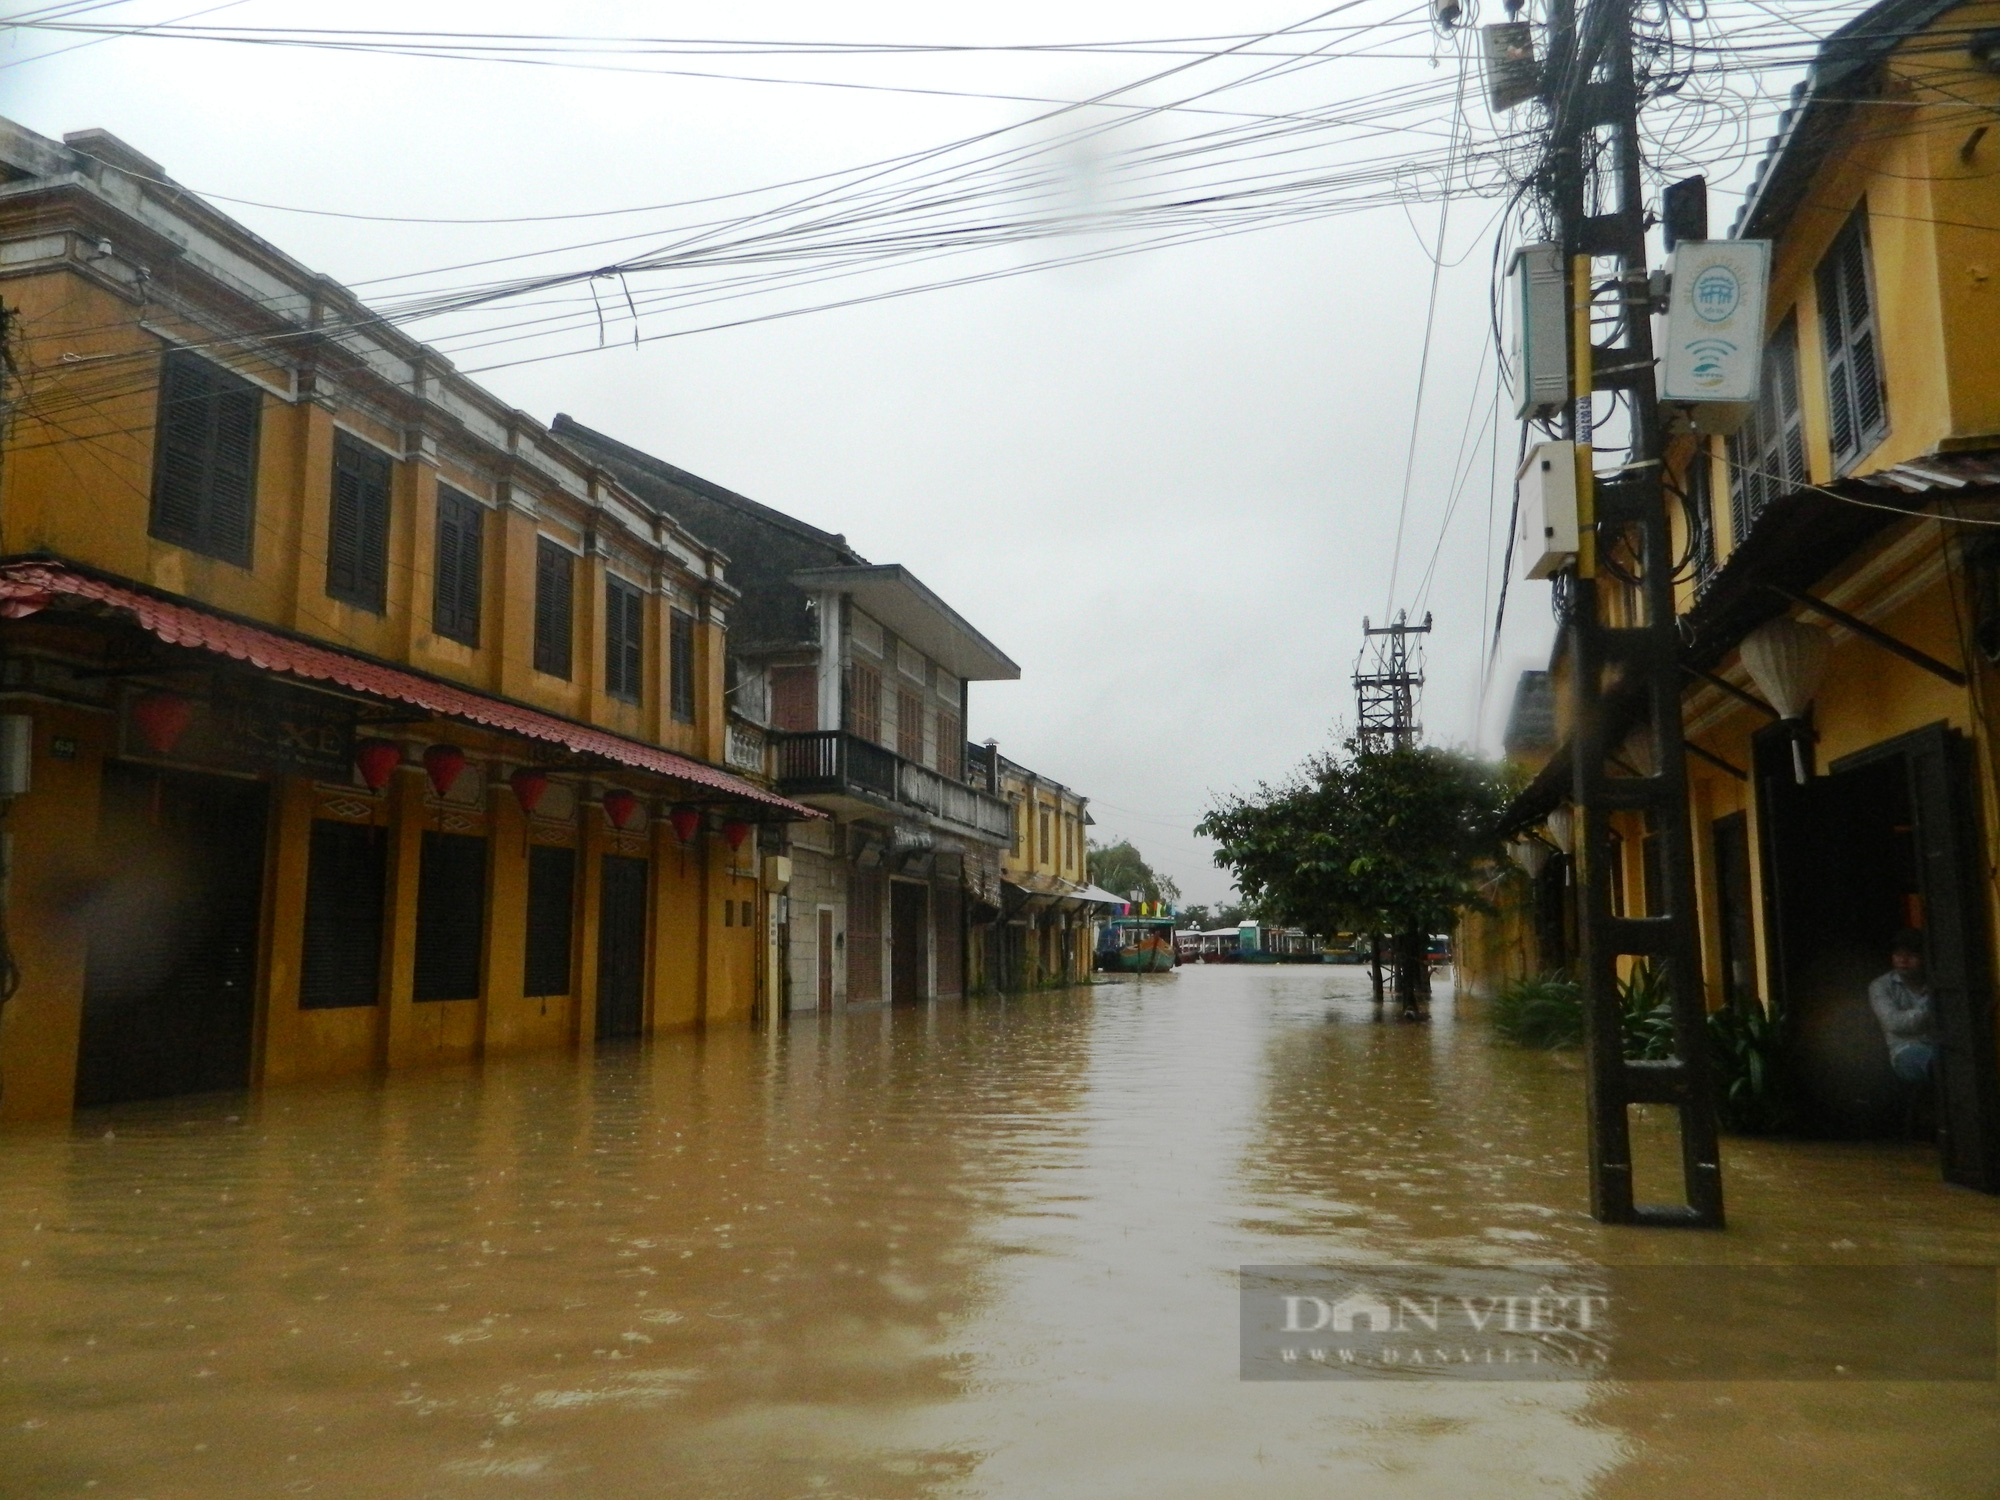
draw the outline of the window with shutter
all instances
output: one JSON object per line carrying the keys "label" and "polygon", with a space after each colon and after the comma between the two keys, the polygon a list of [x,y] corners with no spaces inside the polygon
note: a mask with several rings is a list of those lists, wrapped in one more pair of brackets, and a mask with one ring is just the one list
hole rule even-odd
{"label": "window with shutter", "polygon": [[921,763],[924,747],[924,709],[922,695],[908,690],[897,690],[897,753],[907,760]]}
{"label": "window with shutter", "polygon": [[441,484],[438,491],[435,534],[433,629],[439,635],[476,648],[479,643],[483,574],[483,509],[469,497]]}
{"label": "window with shutter", "polygon": [[772,727],[783,732],[811,732],[817,730],[817,670],[811,666],[774,667],[770,673],[771,719]]}
{"label": "window with shutter", "polygon": [[299,1006],[306,1009],[375,1006],[379,1001],[386,887],[387,830],[372,826],[316,818],[310,832]]}
{"label": "window with shutter", "polygon": [[418,887],[413,997],[417,1001],[442,1001],[479,998],[480,990],[487,845],[483,838],[432,831],[423,832]]}
{"label": "window with shutter", "polygon": [[880,672],[872,666],[856,662],[851,669],[850,730],[856,735],[873,743],[882,744],[882,689]]}
{"label": "window with shutter", "polygon": [[641,697],[643,595],[637,586],[617,577],[607,577],[606,604],[606,691],[610,696],[637,703]]}
{"label": "window with shutter", "polygon": [[1829,403],[1830,448],[1835,473],[1845,473],[1886,435],[1888,423],[1874,317],[1866,203],[1855,210],[1817,269],[1816,282],[1825,353]]}
{"label": "window with shutter", "polygon": [[537,671],[565,679],[572,675],[573,611],[573,556],[550,538],[538,538],[534,626],[534,666]]}
{"label": "window with shutter", "polygon": [[175,350],[166,354],[162,367],[149,531],[155,538],[247,568],[252,565],[255,485],[262,393],[247,381],[187,351]]}
{"label": "window with shutter", "polygon": [[695,622],[692,616],[680,610],[672,610],[670,617],[670,699],[672,716],[676,721],[692,724],[696,719],[695,664]]}
{"label": "window with shutter", "polygon": [[963,741],[958,716],[941,712],[937,715],[937,768],[940,773],[955,780],[960,779],[963,773]]}
{"label": "window with shutter", "polygon": [[327,593],[331,597],[377,614],[385,611],[392,466],[389,457],[346,433],[336,433],[333,482],[327,549]]}
{"label": "window with shutter", "polygon": [[1740,543],[1766,504],[1805,485],[1807,477],[1798,373],[1796,317],[1788,316],[1765,345],[1758,401],[1751,415],[1728,442],[1731,488],[1731,527],[1733,540]]}
{"label": "window with shutter", "polygon": [[567,995],[570,991],[576,852],[567,846],[531,845],[529,855],[524,993],[528,997]]}

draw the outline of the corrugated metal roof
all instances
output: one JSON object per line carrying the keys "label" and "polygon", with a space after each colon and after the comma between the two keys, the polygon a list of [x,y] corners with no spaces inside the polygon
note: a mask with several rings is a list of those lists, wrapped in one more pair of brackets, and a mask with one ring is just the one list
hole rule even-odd
{"label": "corrugated metal roof", "polygon": [[167,644],[210,652],[269,671],[332,684],[357,693],[417,707],[441,717],[476,724],[714,790],[807,820],[825,815],[712,766],[645,743],[334,648],[294,638],[184,602],[171,600],[54,564],[25,562],[0,566],[0,618],[20,619],[67,600],[87,601],[131,614],[144,629]]}

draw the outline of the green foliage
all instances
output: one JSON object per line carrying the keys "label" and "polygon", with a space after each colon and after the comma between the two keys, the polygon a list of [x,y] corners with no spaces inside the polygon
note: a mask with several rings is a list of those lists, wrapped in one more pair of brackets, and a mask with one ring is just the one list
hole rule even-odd
{"label": "green foliage", "polygon": [[1233,872],[1238,890],[1265,918],[1322,932],[1346,930],[1424,934],[1448,929],[1459,911],[1480,904],[1479,871],[1503,857],[1494,829],[1508,791],[1499,769],[1435,746],[1370,752],[1351,739],[1340,751],[1309,760],[1289,783],[1226,802],[1207,813],[1195,830],[1219,843],[1215,862]]}
{"label": "green foliage", "polygon": [[1707,1029],[1720,1126],[1727,1132],[1752,1135],[1784,1133],[1796,1124],[1790,1082],[1785,1060],[1783,1014],[1773,1015],[1755,1003],[1726,1006],[1708,1016]]}
{"label": "green foliage", "polygon": [[1130,840],[1108,845],[1091,845],[1088,850],[1087,867],[1092,883],[1121,898],[1127,898],[1133,890],[1140,890],[1144,901],[1178,903],[1180,893],[1177,884],[1171,877],[1156,874]]}
{"label": "green foliage", "polygon": [[1663,1059],[1675,1056],[1669,991],[1664,968],[1643,961],[1635,964],[1620,984],[1620,1018],[1622,1055],[1629,1059]]}
{"label": "green foliage", "polygon": [[1571,979],[1557,973],[1515,979],[1502,987],[1489,1007],[1489,1018],[1496,1031],[1505,1039],[1525,1048],[1556,1049],[1580,1046],[1583,1034],[1583,1014],[1580,989]]}
{"label": "green foliage", "polygon": [[1181,926],[1185,928],[1206,931],[1240,926],[1243,922],[1255,919],[1255,914],[1241,905],[1233,903],[1224,903],[1214,906],[1196,904],[1179,907]]}

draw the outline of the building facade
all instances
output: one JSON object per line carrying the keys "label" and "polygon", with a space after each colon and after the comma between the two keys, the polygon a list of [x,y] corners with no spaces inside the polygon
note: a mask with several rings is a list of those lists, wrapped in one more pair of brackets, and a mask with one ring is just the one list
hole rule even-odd
{"label": "building facade", "polygon": [[741,598],[727,668],[732,711],[767,739],[777,791],[827,815],[770,830],[769,853],[787,862],[787,885],[775,914],[786,1010],[804,1012],[960,997],[969,989],[969,933],[990,924],[1001,910],[1000,857],[1013,836],[1010,809],[987,765],[972,765],[965,737],[972,682],[1017,679],[1019,668],[902,566],[869,564],[838,535],[826,533],[564,418],[553,429],[565,443],[601,464],[631,490],[727,551]]}
{"label": "building facade", "polygon": [[1089,982],[1097,936],[1097,917],[1106,910],[1107,895],[1091,886],[1087,863],[1087,829],[1093,824],[1085,797],[999,754],[996,744],[973,748],[976,768],[994,776],[1010,810],[1010,838],[1001,856],[1001,906],[991,924],[974,932],[974,973],[977,986],[1005,991]]}
{"label": "building facade", "polygon": [[[1705,981],[1710,1006],[1757,1006],[1781,1015],[1803,1124],[1824,1134],[1867,1135],[1906,1129],[1905,1106],[1866,995],[1899,930],[1918,930],[1937,1011],[1943,1167],[1954,1181],[2000,1191],[2000,1065],[1996,1064],[1993,839],[2000,808],[1994,717],[2000,625],[2000,287],[1992,273],[2000,224],[1999,143],[1986,125],[2000,101],[1993,47],[2000,7],[1888,0],[1829,37],[1773,139],[1733,232],[1773,244],[1760,399],[1733,433],[1683,431],[1669,455],[1669,491],[1676,499],[1690,804]],[[1551,731],[1517,747],[1537,778],[1514,807],[1526,872],[1508,883],[1514,910],[1482,925],[1483,980],[1565,963],[1572,946],[1568,726],[1558,711]],[[1624,814],[1613,820],[1622,913],[1655,910],[1651,830]],[[1549,670],[1559,711],[1569,668],[1560,646]],[[1625,752],[1634,773],[1647,771],[1641,739]],[[1639,719],[1614,691],[1611,710]]]}
{"label": "building facade", "polygon": [[724,675],[733,591],[721,553],[318,275],[171,182],[161,167],[103,131],[50,140],[0,121],[0,287],[9,371],[0,475],[0,713],[8,851],[6,933],[19,984],[0,1016],[0,1111],[7,1118],[59,1117],[74,1106],[315,1077],[747,1018],[777,987],[760,894],[758,823],[814,816],[760,779],[731,772]]}

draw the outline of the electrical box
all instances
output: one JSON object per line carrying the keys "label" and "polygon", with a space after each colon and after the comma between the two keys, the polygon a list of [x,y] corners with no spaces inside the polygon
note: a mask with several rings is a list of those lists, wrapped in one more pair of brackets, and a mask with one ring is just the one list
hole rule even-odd
{"label": "electrical box", "polygon": [[763,888],[769,892],[784,892],[792,880],[792,861],[789,857],[778,855],[767,855],[763,861]]}
{"label": "electrical box", "polygon": [[1686,407],[1690,424],[1701,433],[1729,434],[1741,426],[1759,397],[1770,244],[1760,240],[1678,240],[1669,260],[1670,294],[1668,311],[1655,337],[1660,356],[1659,399]]}
{"label": "electrical box", "polygon": [[1528,579],[1548,579],[1575,561],[1579,534],[1576,476],[1576,449],[1570,441],[1542,443],[1531,448],[1517,474],[1517,530],[1515,551]]}
{"label": "electrical box", "polygon": [[27,715],[0,715],[0,799],[24,795],[29,791],[33,741],[33,718]]}
{"label": "electrical box", "polygon": [[1510,264],[1508,278],[1515,311],[1513,356],[1515,377],[1516,417],[1525,420],[1561,409],[1570,398],[1568,299],[1560,247],[1549,242],[1520,246]]}

